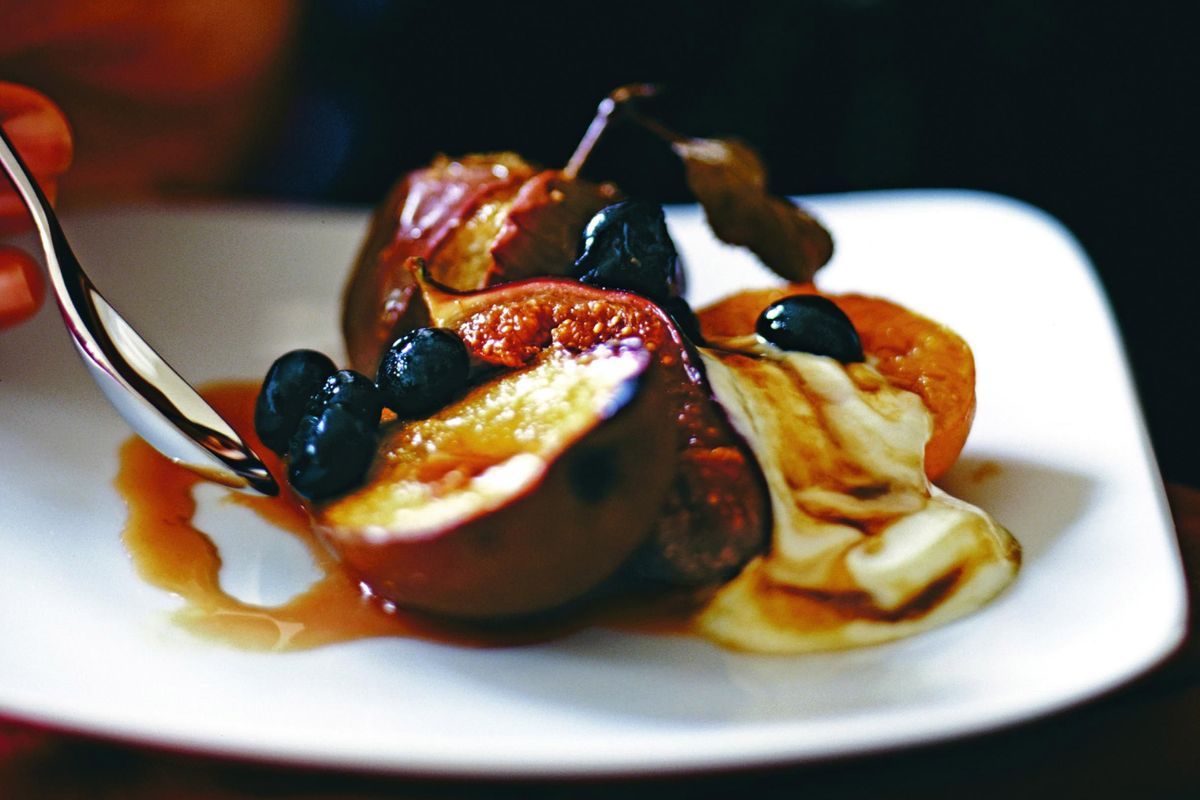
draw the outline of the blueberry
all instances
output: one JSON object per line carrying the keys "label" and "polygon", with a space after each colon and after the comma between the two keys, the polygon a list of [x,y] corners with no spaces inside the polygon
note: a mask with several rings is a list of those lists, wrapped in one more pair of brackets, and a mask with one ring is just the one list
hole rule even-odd
{"label": "blueberry", "polygon": [[419,418],[439,409],[466,386],[470,364],[468,352],[460,338],[449,330],[437,328],[421,328],[409,332],[395,341],[382,358],[375,380],[383,396],[383,403],[403,418]]}
{"label": "blueberry", "polygon": [[336,366],[326,355],[310,350],[294,350],[278,358],[269,368],[257,399],[254,417],[255,429],[262,441],[272,450],[281,455],[287,452],[288,444],[304,412],[309,399],[336,370]]}
{"label": "blueberry", "polygon": [[641,200],[628,200],[605,207],[590,220],[583,234],[582,252],[575,264],[575,276],[583,283],[607,288],[630,290],[660,303],[681,293],[683,274],[677,251],[668,233],[662,206]]}
{"label": "blueberry", "polygon": [[797,295],[779,300],[766,308],[756,321],[756,332],[760,337],[784,350],[806,352],[834,358],[843,363],[862,362],[864,357],[860,338],[852,323],[836,304],[824,297],[817,295]]}
{"label": "blueberry", "polygon": [[307,414],[301,418],[289,445],[288,480],[294,491],[311,500],[320,500],[343,492],[359,484],[371,463],[376,447],[376,425],[371,425],[365,422],[349,407],[335,404],[327,406],[317,414]]}
{"label": "blueberry", "polygon": [[305,413],[309,415],[318,415],[326,407],[336,405],[344,407],[371,427],[377,426],[383,406],[383,396],[372,380],[366,376],[353,370],[339,370],[329,377],[308,402]]}

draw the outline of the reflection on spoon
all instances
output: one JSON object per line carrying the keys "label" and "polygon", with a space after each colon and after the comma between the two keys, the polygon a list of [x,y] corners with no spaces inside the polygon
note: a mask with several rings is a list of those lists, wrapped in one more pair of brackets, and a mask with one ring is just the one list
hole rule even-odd
{"label": "reflection on spoon", "polygon": [[101,390],[134,431],[170,460],[217,482],[236,488],[246,488],[268,495],[278,494],[278,486],[260,459],[216,412],[145,342],[96,289],[74,256],[53,210],[5,134],[0,129],[0,163],[30,213],[39,236],[55,296],[72,341]]}

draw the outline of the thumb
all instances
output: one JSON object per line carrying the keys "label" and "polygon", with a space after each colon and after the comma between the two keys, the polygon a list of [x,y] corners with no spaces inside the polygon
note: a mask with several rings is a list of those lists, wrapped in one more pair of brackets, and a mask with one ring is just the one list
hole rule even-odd
{"label": "thumb", "polygon": [[34,259],[20,249],[0,245],[0,330],[21,322],[32,316],[40,306],[45,294],[45,286],[40,267]]}
{"label": "thumb", "polygon": [[[57,179],[69,166],[72,158],[73,146],[70,129],[63,113],[49,98],[37,91],[21,85],[0,81],[0,124],[47,197],[53,200],[57,186]],[[0,234],[11,232],[28,226],[28,215],[6,178],[0,177]]]}

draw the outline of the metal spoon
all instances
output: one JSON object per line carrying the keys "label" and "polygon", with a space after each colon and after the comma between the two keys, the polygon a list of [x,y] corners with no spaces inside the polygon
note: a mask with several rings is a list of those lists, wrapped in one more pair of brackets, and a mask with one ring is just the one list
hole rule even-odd
{"label": "metal spoon", "polygon": [[138,335],[98,292],[74,256],[54,212],[4,132],[0,128],[0,162],[33,218],[44,253],[49,275],[61,314],[76,349],[104,394],[133,430],[167,458],[221,484],[271,495],[278,494],[278,486],[258,456],[238,436],[228,423]]}

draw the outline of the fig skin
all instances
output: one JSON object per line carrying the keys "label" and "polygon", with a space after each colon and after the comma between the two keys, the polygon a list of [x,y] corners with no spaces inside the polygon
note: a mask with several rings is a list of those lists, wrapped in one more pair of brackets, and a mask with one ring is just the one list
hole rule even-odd
{"label": "fig skin", "polygon": [[[369,532],[336,524],[336,508],[313,509],[316,532],[338,553],[348,571],[371,588],[372,592],[403,607],[466,620],[499,620],[551,610],[588,594],[610,576],[648,536],[674,475],[675,428],[671,424],[672,408],[663,371],[647,352],[638,349],[639,371],[624,380],[604,406],[591,410],[596,420],[546,462],[540,476],[498,507],[478,507],[468,517],[418,531],[392,530]],[[461,402],[470,403],[481,387]]]}
{"label": "fig skin", "polygon": [[700,356],[665,311],[648,299],[632,293],[591,287],[569,279],[535,278],[472,292],[453,292],[433,282],[417,259],[409,264],[433,324],[457,331],[477,361],[501,366],[518,367],[549,345],[579,350],[599,342],[630,336],[641,339],[667,373],[667,391],[674,409],[673,425],[679,433],[673,456],[675,476],[664,503],[655,514],[654,531],[622,569],[621,582],[645,582],[690,587],[709,585],[728,578],[767,546],[772,520],[766,481],[742,437],[734,431],[707,382]]}
{"label": "fig skin", "polygon": [[506,281],[541,275],[567,275],[577,254],[579,236],[591,216],[619,197],[612,185],[590,183],[553,170],[540,170],[513,153],[474,154],[456,159],[440,156],[429,166],[402,177],[378,208],[344,291],[342,326],[352,367],[372,375],[384,350],[399,335],[429,323],[421,304],[411,302],[416,288],[405,263],[410,256],[424,258],[435,281],[458,290],[475,290]]}

